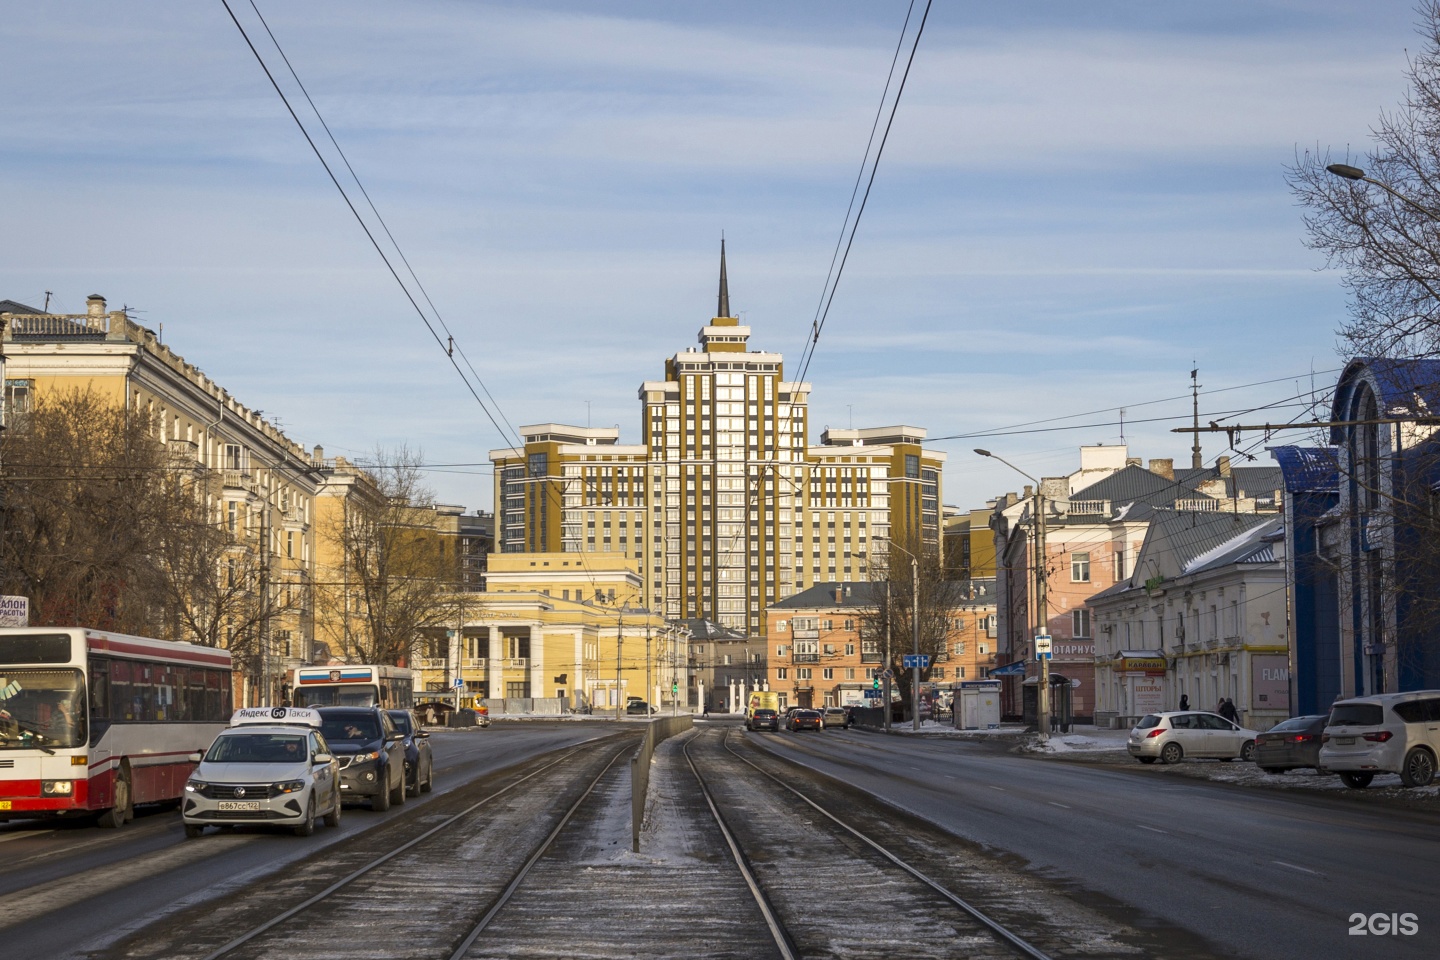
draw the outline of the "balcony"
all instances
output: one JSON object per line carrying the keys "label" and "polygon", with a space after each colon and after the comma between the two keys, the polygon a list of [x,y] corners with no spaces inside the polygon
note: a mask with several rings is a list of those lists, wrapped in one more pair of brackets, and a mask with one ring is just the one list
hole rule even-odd
{"label": "balcony", "polygon": [[879,663],[883,661],[883,654],[877,651],[875,652],[866,651],[861,653],[860,658],[862,663]]}
{"label": "balcony", "polygon": [[794,663],[818,663],[820,660],[820,654],[816,653],[797,653],[793,654],[792,659]]}
{"label": "balcony", "polygon": [[252,476],[249,471],[236,469],[226,469],[222,471],[223,477],[223,487],[231,489],[250,490],[254,487]]}

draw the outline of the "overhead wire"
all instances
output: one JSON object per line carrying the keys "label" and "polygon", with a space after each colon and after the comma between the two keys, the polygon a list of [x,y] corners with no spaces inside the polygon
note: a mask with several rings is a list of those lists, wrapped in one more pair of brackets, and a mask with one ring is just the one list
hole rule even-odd
{"label": "overhead wire", "polygon": [[[500,425],[490,407],[481,397],[468,377],[456,361],[453,348],[453,337],[446,331],[450,339],[450,347],[447,348],[447,341],[443,339],[425,312],[420,306],[381,245],[350,197],[348,193],[335,174],[331,166],[296,112],[292,104],[262,56],[254,44],[245,28],[236,15],[228,0],[220,0],[225,8],[249,49],[274,89],[315,155],[320,162],[330,180],[337,190],[374,249],[381,258],[386,268],[438,346],[444,351],[449,362],[461,379],[465,386],[502,438],[506,436],[506,431]],[[266,29],[279,51],[279,45],[267,24]],[[281,49],[281,55],[289,67],[288,59]],[[398,244],[395,244],[397,252],[404,259]],[[250,0],[252,7],[254,7],[254,0]],[[345,166],[350,167],[348,159]],[[292,76],[294,74],[293,66],[291,67]],[[499,412],[497,403],[495,412]],[[311,101],[312,110],[315,104]],[[306,100],[310,99],[306,92]],[[394,243],[393,235],[390,242]],[[327,124],[326,129],[328,134],[329,129]],[[387,227],[386,234],[390,235]],[[320,112],[316,111],[318,117]]]}

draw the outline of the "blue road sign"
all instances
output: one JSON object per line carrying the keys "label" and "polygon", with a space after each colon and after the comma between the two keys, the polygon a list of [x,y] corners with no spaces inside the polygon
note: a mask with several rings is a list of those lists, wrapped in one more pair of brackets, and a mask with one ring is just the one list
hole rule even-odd
{"label": "blue road sign", "polygon": [[1013,662],[991,670],[989,675],[992,677],[1001,676],[1021,676],[1025,675],[1026,669],[1026,662],[1022,660]]}
{"label": "blue road sign", "polygon": [[456,677],[453,681],[453,686],[457,688],[462,688],[466,685],[464,679],[460,677]]}
{"label": "blue road sign", "polygon": [[903,655],[903,666],[907,669],[929,669],[931,657],[927,655]]}
{"label": "blue road sign", "polygon": [[882,695],[881,691],[871,689],[863,690],[863,692],[865,699],[881,699]]}

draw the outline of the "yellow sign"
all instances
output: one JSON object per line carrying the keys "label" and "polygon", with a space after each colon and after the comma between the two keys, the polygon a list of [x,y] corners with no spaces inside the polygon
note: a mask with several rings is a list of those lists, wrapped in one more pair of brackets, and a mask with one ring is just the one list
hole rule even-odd
{"label": "yellow sign", "polygon": [[1166,670],[1166,662],[1164,658],[1123,658],[1120,662],[1120,670],[1127,672],[1143,672],[1147,674],[1164,674]]}
{"label": "yellow sign", "polygon": [[0,810],[8,810],[12,809],[11,801],[6,800],[4,801],[0,801]]}

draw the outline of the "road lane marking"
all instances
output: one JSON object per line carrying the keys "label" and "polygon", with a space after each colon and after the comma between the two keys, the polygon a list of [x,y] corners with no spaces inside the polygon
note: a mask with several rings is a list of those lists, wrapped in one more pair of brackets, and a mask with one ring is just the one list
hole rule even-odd
{"label": "road lane marking", "polygon": [[996,790],[1001,792],[1005,792],[1004,788],[992,785],[989,785],[991,789]]}
{"label": "road lane marking", "polygon": [[32,837],[57,832],[51,828],[50,830],[28,831],[7,834],[0,837],[0,843],[27,837]]}
{"label": "road lane marking", "polygon": [[1138,824],[1139,828],[1165,835],[1169,835],[1169,832],[1161,829],[1152,827],[1142,824]]}
{"label": "road lane marking", "polygon": [[1062,808],[1067,809],[1072,809],[1070,806],[1060,803],[1053,801],[1046,801],[1051,805]]}
{"label": "road lane marking", "polygon": [[1323,876],[1321,873],[1301,866],[1278,860],[1272,860],[1271,862],[1278,865],[1309,874],[1317,876]]}

